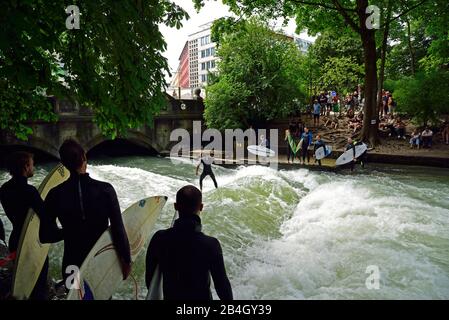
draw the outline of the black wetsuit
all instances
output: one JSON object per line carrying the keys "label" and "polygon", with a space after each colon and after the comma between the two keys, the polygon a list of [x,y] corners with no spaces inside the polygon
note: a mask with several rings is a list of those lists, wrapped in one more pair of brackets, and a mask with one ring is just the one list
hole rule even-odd
{"label": "black wetsuit", "polygon": [[[49,221],[44,225],[49,227],[54,226],[58,217],[62,227],[59,231],[64,242],[64,254],[62,264],[62,275],[64,279],[71,274],[65,274],[66,266],[73,265],[80,267],[89,252],[99,238],[108,227],[110,222],[114,246],[122,260],[127,263],[131,263],[129,242],[124,227],[116,193],[111,184],[91,179],[88,174],[79,175],[72,172],[70,178],[65,182],[50,190],[45,200],[44,209]],[[43,230],[41,240],[51,243],[52,231]]]}
{"label": "black wetsuit", "polygon": [[[350,150],[351,148],[353,151],[353,157],[354,159],[356,155],[355,144],[353,143],[349,144],[347,144],[346,147],[346,151]],[[349,165],[352,172],[354,169],[355,163],[352,159],[350,163],[349,161]]]}
{"label": "black wetsuit", "polygon": [[[314,153],[315,153],[317,149],[322,147],[324,150],[325,155],[326,153],[326,146],[323,140],[318,140],[320,141],[316,141],[314,145]],[[321,160],[316,160],[316,163],[317,161],[320,167],[321,165]]]}
{"label": "black wetsuit", "polygon": [[6,238],[5,231],[2,220],[0,218],[0,240],[4,242],[6,242]]}
{"label": "black wetsuit", "polygon": [[219,188],[218,187],[215,176],[212,170],[212,166],[213,158],[207,158],[208,161],[205,161],[202,157],[201,162],[202,166],[203,164],[203,170],[200,176],[200,188],[202,191],[202,184],[203,180],[206,176],[210,176],[214,182],[215,188]]}
{"label": "black wetsuit", "polygon": [[[13,252],[17,251],[20,237],[27,214],[31,207],[42,220],[43,212],[43,201],[39,193],[35,187],[28,184],[27,178],[23,176],[18,177],[14,177],[0,187],[0,199],[6,215],[11,222],[13,227],[9,240],[9,251]],[[44,264],[43,268],[32,293],[30,297],[32,299],[44,300],[48,298],[47,278],[48,272],[48,257]]]}
{"label": "black wetsuit", "polygon": [[219,241],[215,238],[204,235],[201,231],[201,218],[196,215],[185,215],[176,220],[172,228],[156,232],[149,245],[146,258],[146,284],[148,289],[155,270],[158,264],[163,278],[163,294],[165,300],[213,300],[210,288],[210,276],[212,276],[215,288],[220,300],[233,300],[232,289],[225,269],[221,247]]}

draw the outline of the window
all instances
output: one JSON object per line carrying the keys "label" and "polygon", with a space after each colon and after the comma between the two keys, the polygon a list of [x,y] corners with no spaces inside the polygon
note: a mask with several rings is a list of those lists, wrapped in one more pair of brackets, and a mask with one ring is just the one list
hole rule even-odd
{"label": "window", "polygon": [[215,47],[211,48],[210,49],[210,54],[211,56],[215,56]]}
{"label": "window", "polygon": [[207,75],[201,75],[201,81],[203,82],[207,82]]}
{"label": "window", "polygon": [[216,65],[215,60],[212,60],[211,63],[211,67],[212,69],[215,68]]}
{"label": "window", "polygon": [[210,43],[210,37],[208,34],[207,36],[201,37],[200,41],[201,45],[202,46],[206,45]]}
{"label": "window", "polygon": [[206,70],[206,63],[202,63],[201,66],[201,70]]}

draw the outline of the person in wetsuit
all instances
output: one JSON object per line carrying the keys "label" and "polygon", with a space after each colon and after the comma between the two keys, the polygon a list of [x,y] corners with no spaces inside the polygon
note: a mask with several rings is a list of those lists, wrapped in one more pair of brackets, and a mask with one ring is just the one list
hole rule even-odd
{"label": "person in wetsuit", "polygon": [[212,170],[212,165],[214,160],[213,156],[215,155],[212,152],[210,156],[206,156],[201,158],[200,162],[196,168],[196,175],[198,175],[199,168],[202,163],[203,167],[203,170],[200,176],[200,190],[202,190],[202,185],[203,181],[206,176],[210,176],[214,183],[216,189],[217,188],[218,188],[217,182],[214,174]]}
{"label": "person in wetsuit", "polygon": [[[84,150],[76,141],[68,139],[64,142],[59,150],[61,162],[70,172],[70,176],[68,180],[49,191],[44,203],[44,210],[47,220],[45,226],[55,226],[57,217],[62,227],[60,230],[64,244],[64,253],[62,263],[62,275],[64,280],[72,274],[66,272],[68,266],[72,265],[80,268],[84,260],[101,235],[110,225],[114,247],[118,254],[122,266],[123,279],[127,278],[131,269],[131,262],[129,242],[123,223],[116,192],[111,184],[92,179],[87,172],[87,158]],[[42,242],[52,242],[49,230],[42,230],[41,238]],[[65,282],[66,287],[71,285]]]}
{"label": "person in wetsuit", "polygon": [[[316,140],[314,146],[314,155],[316,151],[316,150],[320,148],[324,148],[323,149],[326,155],[326,146],[323,140],[321,140],[321,135],[317,135]],[[317,161],[320,167],[321,165],[321,160],[315,160],[315,164]]]}
{"label": "person in wetsuit", "polygon": [[310,155],[308,151],[309,146],[312,144],[313,140],[313,136],[312,134],[306,126],[303,133],[301,136],[302,141],[301,150],[302,163],[305,164],[305,160],[307,156],[307,161],[309,165],[310,162]]}
{"label": "person in wetsuit", "polygon": [[[34,175],[34,162],[32,154],[25,152],[15,152],[9,157],[7,165],[12,178],[1,186],[0,191],[0,201],[4,209],[6,215],[11,222],[12,226],[12,231],[9,238],[8,247],[10,254],[17,251],[20,237],[24,223],[30,208],[42,219],[43,214],[43,201],[39,193],[35,187],[28,184],[28,179]],[[37,300],[48,300],[48,294],[47,278],[48,272],[48,257],[45,261],[43,268],[35,286],[30,296],[30,299]]]}
{"label": "person in wetsuit", "polygon": [[351,150],[352,148],[353,152],[353,159],[349,164],[351,171],[353,171],[355,166],[356,160],[356,154],[355,145],[351,137],[349,137],[347,141],[348,142],[345,148],[346,151]]}
{"label": "person in wetsuit", "polygon": [[6,238],[4,226],[2,221],[0,218],[0,239],[1,241],[6,243]]}
{"label": "person in wetsuit", "polygon": [[148,289],[155,271],[158,265],[162,274],[163,292],[164,300],[212,300],[210,275],[212,277],[216,291],[220,300],[233,300],[233,295],[231,285],[227,276],[220,243],[217,239],[206,235],[201,232],[202,227],[200,213],[203,208],[201,191],[193,186],[186,186],[177,191],[175,209],[179,212],[179,217],[171,228],[156,232],[150,242],[146,257],[146,271],[145,278]]}

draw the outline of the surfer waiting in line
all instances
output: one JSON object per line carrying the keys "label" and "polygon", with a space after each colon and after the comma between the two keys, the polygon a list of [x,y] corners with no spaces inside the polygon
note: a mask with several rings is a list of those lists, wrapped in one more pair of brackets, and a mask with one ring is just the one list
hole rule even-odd
{"label": "surfer waiting in line", "polygon": [[305,160],[307,156],[307,163],[310,164],[310,155],[308,151],[309,146],[312,145],[313,140],[313,136],[312,134],[306,126],[303,133],[301,136],[301,139],[300,143],[302,140],[301,146],[301,150],[302,164],[305,164]]}
{"label": "surfer waiting in line", "polygon": [[285,132],[285,136],[284,141],[286,141],[287,145],[287,159],[289,164],[290,162],[290,158],[292,159],[292,163],[293,163],[296,156],[296,147],[294,143],[294,139],[289,129],[286,129]]}
{"label": "surfer waiting in line", "polygon": [[4,226],[2,221],[0,218],[0,240],[5,243],[6,243],[6,238]]}
{"label": "surfer waiting in line", "polygon": [[[28,184],[28,179],[34,175],[34,162],[32,154],[25,152],[16,152],[9,157],[7,166],[12,178],[0,187],[0,200],[6,215],[11,222],[13,228],[9,238],[8,248],[13,257],[18,248],[20,236],[29,210],[31,207],[42,220],[43,214],[43,201],[39,193],[35,187]],[[48,295],[47,279],[48,271],[48,258],[47,258],[36,284],[31,294],[30,299],[41,300],[48,300]]]}
{"label": "surfer waiting in line", "polygon": [[199,184],[200,182],[200,189],[202,192],[202,183],[204,179],[206,176],[210,176],[214,183],[216,189],[218,187],[215,176],[212,170],[212,165],[214,161],[214,153],[212,152],[211,151],[210,155],[211,156],[207,155],[205,157],[201,157],[200,162],[197,166],[196,169],[196,175],[198,175],[199,168],[201,164],[203,165],[203,169],[201,174]]}
{"label": "surfer waiting in line", "polygon": [[355,145],[351,137],[349,137],[347,141],[348,142],[345,148],[346,151],[351,150],[352,148],[353,152],[353,159],[350,163],[349,162],[351,171],[353,171],[355,166],[356,158],[356,154]]}
{"label": "surfer waiting in line", "polygon": [[179,214],[179,218],[174,223],[173,227],[165,230],[161,230],[155,233],[149,244],[146,257],[146,270],[145,277],[147,289],[149,288],[158,265],[162,275],[163,291],[164,300],[212,300],[210,276],[212,277],[216,291],[220,300],[228,301],[233,299],[232,288],[226,273],[220,242],[215,238],[206,235],[201,232],[202,227],[200,215],[203,208],[202,193],[195,186],[185,186],[177,192],[174,207]]}
{"label": "surfer waiting in line", "polygon": [[[64,142],[59,150],[61,162],[70,172],[69,179],[49,191],[44,203],[44,208],[46,223],[43,223],[41,234],[41,241],[51,243],[64,240],[64,253],[62,261],[62,274],[64,281],[70,274],[66,274],[66,268],[71,265],[80,268],[84,260],[101,235],[110,227],[114,246],[121,263],[123,279],[127,278],[131,270],[131,263],[130,248],[127,235],[123,223],[120,208],[116,193],[112,185],[92,179],[87,172],[87,158],[84,150],[76,141],[68,139]],[[52,235],[57,218],[63,228],[58,230],[58,234]],[[55,236],[59,236],[58,240],[54,240]]]}
{"label": "surfer waiting in line", "polygon": [[[320,148],[323,148],[325,155],[326,153],[326,146],[323,140],[321,140],[321,135],[318,134],[316,138],[316,140],[314,144],[314,154],[316,150]],[[321,160],[319,160],[315,159],[315,163],[318,162],[318,165],[321,166]],[[315,158],[315,155],[314,156]]]}

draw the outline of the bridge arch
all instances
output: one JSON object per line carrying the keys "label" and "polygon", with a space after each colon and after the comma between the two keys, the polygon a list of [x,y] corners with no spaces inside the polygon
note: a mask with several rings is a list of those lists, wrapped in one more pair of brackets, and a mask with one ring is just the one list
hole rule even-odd
{"label": "bridge arch", "polygon": [[146,154],[153,155],[157,155],[160,151],[160,147],[148,136],[140,132],[134,131],[130,131],[126,137],[121,137],[114,140],[109,139],[100,134],[96,136],[89,141],[83,146],[87,153],[91,152],[95,153],[98,149],[102,147],[108,149],[119,148],[117,149],[123,148],[127,144],[131,147],[133,146],[138,148]]}
{"label": "bridge arch", "polygon": [[29,138],[29,140],[25,141],[17,139],[12,140],[1,144],[0,149],[1,149],[0,153],[2,156],[2,158],[8,154],[15,151],[28,151],[38,156],[36,158],[42,158],[54,160],[59,160],[59,147],[52,144],[41,138],[33,136]]}

